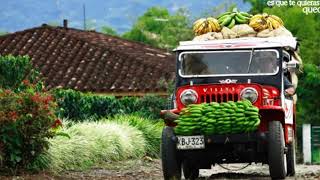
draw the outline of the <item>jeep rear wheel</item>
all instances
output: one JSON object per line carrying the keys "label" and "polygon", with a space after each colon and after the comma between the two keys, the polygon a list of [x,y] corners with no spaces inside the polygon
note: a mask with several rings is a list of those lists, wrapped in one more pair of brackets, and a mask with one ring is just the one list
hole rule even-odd
{"label": "jeep rear wheel", "polygon": [[172,179],[176,180],[181,179],[181,161],[178,156],[177,154],[176,145],[172,138],[174,137],[174,135],[173,128],[171,127],[166,126],[163,130],[162,134],[161,151],[162,167],[164,178],[166,180],[172,180]]}
{"label": "jeep rear wheel", "polygon": [[287,175],[290,176],[294,176],[295,174],[296,161],[295,146],[295,140],[294,137],[292,143],[288,146],[287,161]]}
{"label": "jeep rear wheel", "polygon": [[285,150],[284,152],[285,146],[284,134],[283,130],[282,125],[279,121],[273,121],[269,122],[269,133],[268,138],[269,136],[268,149],[268,159],[270,175],[273,179],[281,179],[285,178],[287,170],[287,164]]}
{"label": "jeep rear wheel", "polygon": [[183,169],[183,173],[186,180],[187,179],[193,180],[199,177],[199,169],[197,167],[193,166],[192,165],[190,162],[186,161],[184,161],[182,165]]}

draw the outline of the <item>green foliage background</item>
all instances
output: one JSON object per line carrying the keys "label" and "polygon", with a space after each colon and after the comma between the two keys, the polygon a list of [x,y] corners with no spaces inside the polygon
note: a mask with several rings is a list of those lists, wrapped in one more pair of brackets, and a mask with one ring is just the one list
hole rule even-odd
{"label": "green foliage background", "polygon": [[316,97],[320,97],[320,90],[319,92],[320,84],[320,71],[319,67],[313,64],[306,64],[304,68],[304,73],[300,75],[299,86],[297,90],[297,91],[299,99],[297,106],[298,110],[298,120],[300,124],[303,123],[311,123],[315,125],[320,125],[320,102],[318,98]]}
{"label": "green foliage background", "polygon": [[175,14],[171,15],[167,9],[158,7],[152,7],[145,12],[142,16],[138,18],[137,22],[135,23],[130,31],[125,33],[122,37],[131,40],[138,41],[161,48],[172,50],[177,45],[179,41],[192,39],[193,35],[192,34],[192,30],[190,21],[188,18],[188,12],[183,9],[178,10]]}
{"label": "green foliage background", "polygon": [[113,96],[97,95],[89,93],[81,93],[81,92],[69,89],[69,90],[58,89],[52,91],[58,104],[57,114],[63,118],[68,118],[77,121],[82,121],[92,117],[97,118],[107,117],[109,116],[113,117],[117,114],[134,114],[139,115],[143,117],[154,119],[158,119],[160,115],[160,110],[165,109],[166,107],[167,99],[162,97],[151,95],[147,95],[141,98],[135,97],[125,97],[118,99]]}

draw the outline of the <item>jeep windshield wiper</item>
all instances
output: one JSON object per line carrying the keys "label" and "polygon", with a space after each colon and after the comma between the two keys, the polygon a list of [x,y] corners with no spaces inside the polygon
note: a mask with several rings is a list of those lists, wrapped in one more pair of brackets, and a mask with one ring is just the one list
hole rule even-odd
{"label": "jeep windshield wiper", "polygon": [[253,47],[250,55],[249,63],[248,66],[247,73],[249,73],[252,61],[254,51]]}

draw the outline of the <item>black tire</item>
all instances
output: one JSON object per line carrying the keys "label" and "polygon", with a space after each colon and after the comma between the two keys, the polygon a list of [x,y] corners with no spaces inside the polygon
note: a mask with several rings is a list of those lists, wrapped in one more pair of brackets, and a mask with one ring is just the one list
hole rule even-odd
{"label": "black tire", "polygon": [[182,165],[183,172],[185,179],[188,179],[193,180],[199,177],[199,169],[197,167],[193,167],[190,162],[189,164],[188,161],[184,161]]}
{"label": "black tire", "polygon": [[270,175],[272,179],[284,179],[286,176],[287,168],[286,155],[284,151],[285,147],[284,136],[282,125],[279,121],[272,121],[270,122],[269,123],[269,133],[268,138],[269,136],[268,149],[268,157],[269,169]]}
{"label": "black tire", "polygon": [[287,176],[295,176],[296,161],[295,144],[295,140],[294,137],[292,143],[288,146],[287,159]]}
{"label": "black tire", "polygon": [[171,127],[165,126],[162,133],[161,152],[162,165],[163,175],[165,180],[172,180],[172,179],[176,180],[180,180],[181,178],[181,161],[177,154],[176,145],[172,138],[174,135],[173,128]]}

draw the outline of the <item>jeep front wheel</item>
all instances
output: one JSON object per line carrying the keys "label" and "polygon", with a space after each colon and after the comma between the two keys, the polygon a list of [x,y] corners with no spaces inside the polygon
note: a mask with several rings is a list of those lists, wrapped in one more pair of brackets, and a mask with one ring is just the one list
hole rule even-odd
{"label": "jeep front wheel", "polygon": [[184,161],[182,164],[183,173],[186,180],[187,179],[193,180],[199,177],[199,168],[198,168],[188,161]]}
{"label": "jeep front wheel", "polygon": [[181,179],[181,161],[177,155],[176,144],[173,140],[174,135],[173,128],[171,127],[165,126],[162,133],[161,151],[162,167],[164,178],[166,180],[177,180]]}
{"label": "jeep front wheel", "polygon": [[295,174],[296,161],[295,146],[295,140],[294,137],[292,143],[288,146],[287,161],[287,175],[290,176],[294,176]]}
{"label": "jeep front wheel", "polygon": [[284,179],[286,175],[287,170],[287,166],[285,150],[285,145],[284,134],[283,130],[282,125],[279,121],[272,121],[270,122],[269,123],[269,133],[268,138],[269,136],[268,149],[268,160],[270,175],[273,179]]}

